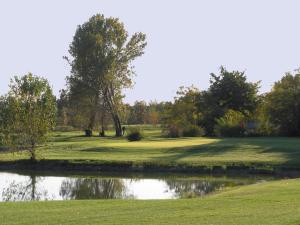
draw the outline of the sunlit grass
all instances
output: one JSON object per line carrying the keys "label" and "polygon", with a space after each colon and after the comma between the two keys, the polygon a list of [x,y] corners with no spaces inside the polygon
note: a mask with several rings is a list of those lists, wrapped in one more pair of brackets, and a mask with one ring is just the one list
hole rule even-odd
{"label": "sunlit grass", "polygon": [[230,225],[234,224],[245,225],[273,225],[277,224],[284,225],[300,225],[300,179],[288,180],[275,181],[240,187],[201,199],[165,200],[135,201],[137,200],[107,200],[73,201],[33,202],[23,203],[0,203],[0,218],[1,224],[12,225],[55,225],[59,224],[64,225],[70,225],[119,224],[126,225],[137,224],[142,225],[173,224]]}
{"label": "sunlit grass", "polygon": [[[52,133],[48,143],[38,148],[38,158],[52,160],[69,160],[119,162],[141,162],[182,164],[199,165],[219,165],[240,164],[247,165],[254,164],[271,165],[300,166],[300,138],[294,138],[267,137],[261,138],[229,138],[225,139],[200,137],[192,138],[178,138],[174,139],[162,137],[159,128],[145,127],[145,139],[137,142],[129,142],[124,138],[114,138],[112,132],[109,133],[110,137],[101,138],[96,136],[92,137],[84,137],[82,132],[78,131],[74,132],[56,132]],[[25,153],[12,154],[3,152],[0,156],[1,161],[24,159],[28,157]]]}

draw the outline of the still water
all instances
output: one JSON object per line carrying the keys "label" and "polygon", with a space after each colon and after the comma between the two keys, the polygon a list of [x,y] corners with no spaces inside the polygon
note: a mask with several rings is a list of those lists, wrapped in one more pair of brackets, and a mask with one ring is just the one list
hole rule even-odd
{"label": "still water", "polygon": [[237,186],[250,184],[264,181],[271,178],[252,177],[244,178],[239,178],[203,176],[160,176],[151,176],[137,175],[133,176],[123,175],[107,175],[103,174],[83,175],[76,176],[72,175],[38,175],[33,172],[26,174],[20,174],[8,172],[0,172],[0,201],[22,201],[45,200],[65,200],[88,199],[172,199],[198,197],[204,196],[208,194],[228,188]]}

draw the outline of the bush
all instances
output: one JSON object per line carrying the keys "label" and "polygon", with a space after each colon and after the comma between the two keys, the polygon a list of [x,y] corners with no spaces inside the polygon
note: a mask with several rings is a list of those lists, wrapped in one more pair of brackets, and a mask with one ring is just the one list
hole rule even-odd
{"label": "bush", "polygon": [[205,133],[203,128],[200,127],[195,125],[190,125],[192,126],[189,126],[185,128],[184,128],[182,133],[184,137],[197,137],[204,136]]}
{"label": "bush", "polygon": [[169,125],[163,130],[163,134],[168,137],[172,138],[176,138],[182,136],[182,130],[176,125]]}
{"label": "bush", "polygon": [[86,131],[85,129],[85,136],[88,137],[92,137],[92,130],[87,129]]}
{"label": "bush", "polygon": [[222,117],[216,120],[217,121],[217,125],[215,127],[214,131],[217,136],[226,137],[240,137],[245,135],[245,127],[244,123],[245,119],[244,115],[240,112],[232,110],[228,110],[228,112]]}
{"label": "bush", "polygon": [[128,133],[127,137],[128,141],[139,141],[143,138],[143,134],[140,128],[136,127],[132,128],[131,127],[128,131]]}

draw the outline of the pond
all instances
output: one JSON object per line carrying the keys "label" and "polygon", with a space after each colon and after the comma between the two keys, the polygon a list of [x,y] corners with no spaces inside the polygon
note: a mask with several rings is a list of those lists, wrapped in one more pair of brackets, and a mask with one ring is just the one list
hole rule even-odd
{"label": "pond", "polygon": [[199,197],[229,188],[242,185],[247,185],[272,179],[271,177],[259,177],[255,176],[245,178],[220,176],[218,177],[210,176],[182,175],[149,175],[137,174],[133,175],[123,174],[83,174],[79,175],[59,174],[37,174],[33,172],[29,172],[22,174],[7,172],[0,172],[0,201],[22,201],[45,200],[66,200],[89,199],[173,199]]}

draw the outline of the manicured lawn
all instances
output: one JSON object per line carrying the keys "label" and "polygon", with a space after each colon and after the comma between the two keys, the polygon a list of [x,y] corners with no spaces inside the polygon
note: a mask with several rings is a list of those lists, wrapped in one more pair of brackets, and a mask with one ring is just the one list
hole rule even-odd
{"label": "manicured lawn", "polygon": [[200,199],[166,200],[152,201],[122,200],[108,200],[45,202],[11,203],[0,203],[0,220],[2,225],[60,225],[71,225],[120,224],[125,225],[140,224],[149,224],[153,225],[158,224],[170,224],[174,225],[178,224],[225,225],[256,225],[296,225],[300,224],[300,179],[275,181],[246,186],[223,192]]}
{"label": "manicured lawn", "polygon": [[[150,162],[160,164],[175,164],[202,165],[206,166],[213,165],[229,165],[233,164],[269,166],[284,166],[300,168],[300,138],[269,137],[245,138],[229,138],[223,139],[198,137],[200,138],[181,138],[173,139],[161,137],[159,129],[148,127],[145,128],[146,139],[138,142],[129,142],[123,138],[105,137],[107,138],[93,137],[83,137],[81,132],[56,132],[52,134],[51,141],[44,146],[40,147],[38,155],[39,159],[58,160],[62,160],[94,162],[130,162],[139,163]],[[26,154],[13,154],[2,153],[0,156],[0,161],[9,161],[27,158]]]}

